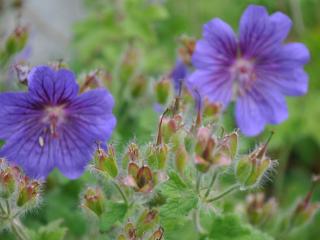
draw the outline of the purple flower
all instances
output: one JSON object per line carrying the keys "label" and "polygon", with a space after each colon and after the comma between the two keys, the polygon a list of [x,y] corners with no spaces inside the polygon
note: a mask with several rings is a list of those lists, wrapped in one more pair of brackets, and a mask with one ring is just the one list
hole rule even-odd
{"label": "purple flower", "polygon": [[0,93],[0,139],[7,141],[0,151],[0,157],[5,157],[11,162],[21,166],[28,176],[36,178],[44,178],[56,167],[67,177],[71,179],[79,177],[92,157],[97,141],[104,143],[109,139],[117,121],[112,113],[114,101],[110,93],[104,89],[97,89],[78,95],[79,88],[71,71],[64,69],[56,71],[47,66],[39,66],[32,69],[28,77],[28,92]]}
{"label": "purple flower", "polygon": [[187,77],[188,73],[188,68],[186,64],[180,59],[177,59],[176,63],[173,69],[170,74],[170,77],[172,80],[175,92],[177,95],[180,94],[181,90],[182,87],[184,82]]}
{"label": "purple flower", "polygon": [[232,99],[236,100],[235,112],[237,125],[245,135],[251,136],[259,134],[264,128],[266,124],[278,124],[286,119],[288,115],[285,96],[297,96],[305,94],[308,88],[308,76],[303,69],[303,65],[307,63],[310,57],[308,49],[301,43],[282,44],[287,36],[291,27],[291,20],[285,15],[279,12],[269,15],[264,7],[251,5],[245,11],[240,21],[239,34],[238,38],[229,25],[217,18],[204,25],[203,38],[197,42],[195,51],[192,60],[196,70],[187,81],[198,91],[202,98],[206,98],[211,102],[220,102],[225,108]]}

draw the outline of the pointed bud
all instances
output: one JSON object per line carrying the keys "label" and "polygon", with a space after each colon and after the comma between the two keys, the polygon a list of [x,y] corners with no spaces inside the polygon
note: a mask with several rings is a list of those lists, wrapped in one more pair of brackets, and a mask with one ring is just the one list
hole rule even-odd
{"label": "pointed bud", "polygon": [[262,159],[257,157],[257,153],[260,157],[260,150],[257,151],[259,152],[254,151],[252,154],[245,156],[242,157],[237,163],[235,167],[235,174],[238,181],[242,186],[244,189],[253,188],[259,185],[262,179],[267,176],[268,171],[272,170],[276,162],[272,160],[264,155],[263,155]]}
{"label": "pointed bud", "polygon": [[158,103],[165,105],[167,102],[171,93],[171,83],[169,79],[163,79],[160,81],[156,82],[155,87],[156,98]]}
{"label": "pointed bud", "polygon": [[39,182],[35,180],[30,180],[26,177],[24,177],[20,180],[19,184],[18,189],[17,206],[21,207],[27,204],[31,204],[36,203],[39,198],[40,194],[40,182]]}
{"label": "pointed bud", "polygon": [[137,235],[138,237],[142,237],[144,234],[146,232],[153,228],[156,225],[159,220],[159,214],[157,210],[145,210],[139,217],[137,221],[136,227],[137,231]]}
{"label": "pointed bud", "polygon": [[103,193],[101,189],[97,187],[88,187],[85,192],[83,197],[83,201],[82,206],[83,206],[90,210],[95,214],[100,217],[104,210],[105,198]]}
{"label": "pointed bud", "polygon": [[188,154],[186,150],[184,145],[180,145],[175,153],[175,164],[177,169],[180,174],[183,174],[187,163],[188,161]]}
{"label": "pointed bud", "polygon": [[137,175],[137,185],[139,189],[139,192],[151,192],[153,187],[153,174],[151,170],[148,166],[144,166],[140,168]]}
{"label": "pointed bud", "polygon": [[167,160],[169,151],[169,148],[167,144],[161,144],[159,145],[150,145],[148,146],[146,154],[147,154],[147,158],[148,164],[154,168],[155,169],[164,169],[166,165]]}
{"label": "pointed bud", "polygon": [[216,120],[219,116],[219,113],[220,115],[222,109],[222,105],[219,103],[212,103],[206,100],[204,101],[203,112],[203,118],[208,119],[210,119],[210,121]]}
{"label": "pointed bud", "polygon": [[7,168],[3,170],[0,169],[0,198],[4,198],[6,199],[10,198],[15,191],[16,187],[16,182],[17,180],[14,173],[12,168],[10,167]]}
{"label": "pointed bud", "polygon": [[198,130],[196,138],[196,142],[195,151],[197,154],[202,155],[207,149],[209,142],[210,141],[211,141],[210,145],[210,148],[213,148],[215,144],[214,143],[212,140],[211,142],[212,136],[211,131],[209,128],[205,127],[200,127]]}
{"label": "pointed bud", "polygon": [[139,148],[137,144],[135,143],[130,143],[128,147],[128,152],[129,160],[134,162],[137,161],[138,161],[139,157]]}
{"label": "pointed bud", "polygon": [[117,162],[115,154],[114,146],[110,145],[108,147],[107,154],[99,145],[98,147],[95,156],[95,163],[94,167],[100,172],[113,178],[117,177],[118,173],[118,169]]}
{"label": "pointed bud", "polygon": [[28,29],[25,27],[18,26],[14,31],[9,37],[6,42],[6,51],[10,56],[21,51],[25,46],[28,38]]}
{"label": "pointed bud", "polygon": [[131,90],[131,95],[136,98],[140,96],[145,92],[147,85],[147,81],[143,75],[139,75],[139,76],[134,78],[131,85],[130,84]]}
{"label": "pointed bud", "polygon": [[149,239],[150,240],[163,240],[164,230],[162,227],[159,227],[157,231],[155,231]]}

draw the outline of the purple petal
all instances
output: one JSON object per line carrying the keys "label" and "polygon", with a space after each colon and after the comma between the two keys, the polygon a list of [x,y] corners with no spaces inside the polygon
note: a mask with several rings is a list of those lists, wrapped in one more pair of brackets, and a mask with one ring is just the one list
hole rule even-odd
{"label": "purple petal", "polygon": [[28,81],[29,91],[32,96],[40,101],[45,104],[55,104],[70,100],[76,97],[78,92],[79,88],[75,80],[74,74],[70,71],[63,69],[56,71],[47,66],[39,66],[32,69],[28,77]]}
{"label": "purple petal", "polygon": [[44,178],[52,171],[55,166],[55,152],[56,152],[54,143],[50,136],[49,132],[43,132],[43,127],[39,124],[32,124],[34,125],[28,124],[16,134],[11,137],[5,144],[0,151],[0,156],[5,158],[9,161],[14,163],[22,167],[27,176],[34,178]]}
{"label": "purple petal", "polygon": [[221,103],[225,108],[229,103],[232,96],[232,81],[231,76],[229,72],[216,72],[208,70],[207,71],[203,70],[196,70],[188,79],[189,85],[192,89],[200,94],[202,100],[208,99],[211,102],[217,103]]}
{"label": "purple petal", "polygon": [[284,96],[281,93],[267,85],[258,84],[245,94],[245,95],[238,97],[236,105],[236,120],[238,125],[240,129],[245,135],[250,136],[254,136],[262,132],[266,124],[278,124],[285,120],[288,116],[288,112],[287,107]]}
{"label": "purple petal", "polygon": [[170,74],[170,76],[173,82],[174,87],[176,94],[179,94],[184,81],[186,78],[188,73],[188,69],[185,63],[180,59],[179,58],[176,62],[175,66]]}
{"label": "purple petal", "polygon": [[68,123],[63,124],[59,143],[57,161],[57,166],[64,175],[70,178],[75,178],[81,175],[89,161],[91,160],[97,142],[105,143],[109,139],[116,124],[116,120],[112,113],[114,101],[110,93],[103,89],[98,89],[89,91],[79,96],[67,106],[68,116]]}
{"label": "purple petal", "polygon": [[41,116],[42,113],[41,110],[42,107],[36,102],[31,102],[27,93],[17,92],[19,93],[1,93],[0,96],[0,139],[5,140],[15,134],[19,134],[20,131],[30,124],[31,125],[35,124]]}
{"label": "purple petal", "polygon": [[291,25],[291,21],[288,17],[281,13],[276,13],[269,17],[265,7],[260,6],[250,5],[245,11],[241,18],[240,23],[239,38],[240,36],[240,46],[241,52],[246,58],[259,57],[274,51],[284,39],[287,35],[290,29]]}
{"label": "purple petal", "polygon": [[310,59],[310,55],[308,50],[303,44],[297,43],[291,43],[286,45],[281,48],[275,53],[259,61],[256,66],[257,75],[267,83],[274,86],[278,88],[283,94],[291,96],[297,96],[302,95],[306,93],[308,89],[308,76],[303,69],[303,65],[307,63]]}
{"label": "purple petal", "polygon": [[204,69],[215,65],[216,64],[221,64],[225,66],[231,64],[235,58],[237,53],[237,47],[236,38],[235,34],[229,25],[219,19],[213,19],[208,23],[204,25],[203,34],[203,39],[198,41],[197,41],[195,50],[192,58],[192,62],[195,67],[199,69]]}

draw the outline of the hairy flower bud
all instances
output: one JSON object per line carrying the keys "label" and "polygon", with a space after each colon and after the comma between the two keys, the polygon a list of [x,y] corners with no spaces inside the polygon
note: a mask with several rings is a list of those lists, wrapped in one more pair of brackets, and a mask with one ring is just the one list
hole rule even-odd
{"label": "hairy flower bud", "polygon": [[220,115],[222,109],[222,105],[218,103],[212,103],[206,100],[204,101],[203,112],[203,118],[212,121],[216,120],[219,116],[219,113]]}
{"label": "hairy flower bud", "polygon": [[90,210],[95,214],[100,217],[104,210],[105,198],[105,197],[101,189],[97,187],[88,187],[85,191],[83,198],[82,206],[85,207]]}
{"label": "hairy flower bud", "polygon": [[159,220],[159,214],[157,210],[145,210],[139,217],[136,224],[137,231],[137,235],[138,237],[142,237],[144,234],[146,232],[153,228],[155,225]]}
{"label": "hairy flower bud", "polygon": [[154,175],[153,173],[149,167],[145,165],[141,167],[139,167],[136,163],[132,162],[130,162],[128,166],[128,176],[123,179],[123,184],[127,186],[132,187],[135,191],[140,192],[151,192],[153,188],[154,184]]}
{"label": "hairy flower bud", "polygon": [[16,178],[12,168],[10,167],[5,168],[7,169],[1,170],[0,168],[0,198],[4,198],[6,199],[10,198],[15,191],[16,187]]}
{"label": "hairy flower bud", "polygon": [[147,149],[147,160],[149,165],[155,169],[163,169],[165,168],[168,156],[169,148],[167,144],[161,144],[159,145],[149,145]]}
{"label": "hairy flower bud", "polygon": [[180,145],[175,153],[175,163],[176,167],[180,174],[183,174],[184,171],[187,163],[188,161],[188,154],[186,150],[184,145]]}
{"label": "hairy flower bud", "polygon": [[157,82],[156,83],[154,88],[156,95],[157,102],[164,105],[165,104],[166,104],[170,95],[171,89],[171,83],[169,79],[163,79]]}
{"label": "hairy flower bud", "polygon": [[95,166],[94,164],[95,169],[104,174],[106,174],[111,177],[114,178],[118,175],[118,170],[117,161],[116,159],[114,147],[112,145],[108,145],[108,148],[107,153],[100,147],[98,147],[95,156]]}
{"label": "hairy flower bud", "polygon": [[27,177],[22,177],[22,178],[19,182],[18,189],[17,206],[21,207],[27,204],[32,204],[37,202],[39,198],[40,194],[40,189],[41,185],[39,181],[35,180],[31,180]]}
{"label": "hairy flower bud", "polygon": [[255,150],[250,154],[240,158],[235,166],[235,174],[238,181],[242,186],[242,188],[246,189],[250,188],[254,188],[259,185],[261,181],[267,174],[271,170],[272,170],[276,162],[271,160],[270,158],[265,155],[266,151],[266,144],[263,144]]}
{"label": "hairy flower bud", "polygon": [[157,230],[153,233],[149,239],[150,240],[162,240],[163,238],[164,233],[164,229],[161,227],[159,227],[158,230]]}
{"label": "hairy flower bud", "polygon": [[8,55],[12,55],[20,51],[24,48],[28,38],[28,29],[25,27],[18,26],[14,31],[9,37],[6,42],[6,51]]}

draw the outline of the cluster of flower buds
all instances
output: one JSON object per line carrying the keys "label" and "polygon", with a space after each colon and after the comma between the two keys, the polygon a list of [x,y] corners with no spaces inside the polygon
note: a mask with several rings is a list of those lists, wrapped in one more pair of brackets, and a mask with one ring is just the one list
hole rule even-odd
{"label": "cluster of flower buds", "polygon": [[260,226],[266,223],[269,219],[273,217],[277,210],[277,203],[275,199],[276,198],[270,198],[266,201],[265,194],[262,192],[254,194],[251,194],[247,196],[246,205],[246,210],[250,223],[254,225],[260,225]]}
{"label": "cluster of flower buds", "polygon": [[107,151],[105,151],[98,143],[98,145],[94,159],[94,161],[93,170],[101,174],[106,177],[110,176],[108,177],[114,178],[118,176],[118,169],[114,146],[108,145],[107,147]]}
{"label": "cluster of flower buds", "polygon": [[101,216],[101,215],[103,212],[105,207],[104,205],[105,201],[105,197],[103,191],[98,187],[88,187],[85,191],[82,198],[82,202],[81,205],[84,209],[89,210],[89,211],[97,216]]}
{"label": "cluster of flower buds", "polygon": [[[22,173],[18,167],[12,166],[7,165],[4,159],[0,159],[0,202],[1,208],[3,212],[0,212],[0,217],[9,219],[19,217],[22,213],[31,208],[37,206],[35,205],[39,202],[41,189],[41,182],[37,180],[30,179]],[[3,204],[6,203],[6,210],[3,210]]]}
{"label": "cluster of flower buds", "polygon": [[145,210],[138,218],[136,223],[134,224],[133,222],[129,221],[124,227],[124,228],[123,232],[119,235],[117,239],[120,240],[135,240],[142,239],[155,240],[159,240],[163,239],[163,237],[164,231],[162,227],[158,227],[155,231],[155,227],[159,221],[159,216],[158,211],[154,210],[150,209],[152,210]]}
{"label": "cluster of flower buds", "polygon": [[221,138],[217,138],[217,137],[213,135],[212,130],[208,127],[200,127],[197,132],[196,138],[195,151],[195,164],[198,170],[202,172],[207,172],[211,166],[227,166],[231,164],[232,160],[234,160],[236,156],[238,147],[238,134],[236,131]]}
{"label": "cluster of flower buds", "polygon": [[242,189],[251,189],[256,187],[260,185],[264,179],[268,179],[268,173],[272,172],[272,171],[277,163],[277,161],[272,160],[266,155],[267,147],[272,135],[271,135],[267,142],[263,144],[258,147],[251,153],[247,155],[242,156],[237,162],[235,166],[235,175],[239,184],[240,184]]}

